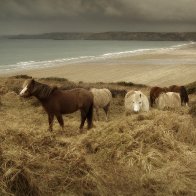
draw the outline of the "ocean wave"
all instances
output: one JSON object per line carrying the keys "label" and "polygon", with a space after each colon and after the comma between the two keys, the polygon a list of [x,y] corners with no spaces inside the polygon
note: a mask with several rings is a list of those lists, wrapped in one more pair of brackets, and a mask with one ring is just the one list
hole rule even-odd
{"label": "ocean wave", "polygon": [[174,45],[170,47],[157,48],[147,49],[138,49],[129,51],[117,52],[112,53],[108,53],[101,55],[104,57],[102,58],[107,57],[118,57],[116,58],[121,57],[133,55],[137,55],[144,54],[150,52],[154,52],[158,51],[157,52],[161,51],[162,52],[170,50],[174,50],[179,49],[193,45],[196,45],[196,42],[192,42],[191,40],[191,42],[183,44]]}
{"label": "ocean wave", "polygon": [[41,68],[52,67],[64,65],[69,64],[81,63],[90,62],[97,62],[95,61],[110,59],[135,55],[145,54],[149,52],[162,52],[166,51],[179,49],[185,47],[192,45],[196,45],[196,43],[194,42],[189,42],[189,43],[174,45],[170,47],[157,48],[147,49],[138,49],[127,51],[123,51],[117,52],[107,53],[97,56],[84,56],[67,58],[57,59],[52,60],[36,61],[31,60],[29,61],[25,61],[19,62],[15,64],[0,66],[0,70],[4,72],[10,72],[10,71],[34,69]]}
{"label": "ocean wave", "polygon": [[7,72],[11,71],[20,70],[32,69],[41,68],[51,67],[59,65],[63,65],[72,63],[76,63],[85,62],[92,59],[97,58],[94,56],[79,56],[81,57],[66,58],[50,60],[38,61],[25,61],[19,62],[15,64],[6,65],[0,66],[0,70],[1,70],[5,72],[7,71]]}

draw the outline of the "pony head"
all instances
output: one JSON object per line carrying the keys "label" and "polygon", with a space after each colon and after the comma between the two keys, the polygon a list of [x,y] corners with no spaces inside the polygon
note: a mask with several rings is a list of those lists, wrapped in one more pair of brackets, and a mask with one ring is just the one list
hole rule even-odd
{"label": "pony head", "polygon": [[23,88],[20,93],[19,95],[22,97],[29,97],[33,94],[32,93],[34,86],[34,81],[35,83],[34,79],[29,79],[31,80],[26,80],[23,84]]}
{"label": "pony head", "polygon": [[142,95],[139,91],[135,91],[134,97],[133,98],[132,107],[133,111],[137,113],[138,112],[141,110],[143,103],[142,99]]}

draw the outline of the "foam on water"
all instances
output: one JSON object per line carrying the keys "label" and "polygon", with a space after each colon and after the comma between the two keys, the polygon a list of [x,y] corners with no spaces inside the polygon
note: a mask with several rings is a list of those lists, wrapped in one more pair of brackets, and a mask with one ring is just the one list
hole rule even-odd
{"label": "foam on water", "polygon": [[166,51],[179,49],[181,48],[195,44],[196,44],[195,42],[188,42],[190,43],[175,45],[170,47],[162,48],[145,49],[140,49],[128,51],[113,53],[107,53],[101,56],[106,57],[104,56],[111,57],[121,57],[133,55],[139,55],[143,53],[145,54],[145,53],[153,51],[155,52],[155,51],[159,52],[157,51]]}
{"label": "foam on water", "polygon": [[156,52],[165,51],[174,50],[189,46],[195,44],[196,44],[195,42],[189,42],[189,43],[174,45],[170,47],[161,48],[143,49],[138,49],[127,51],[116,52],[101,54],[103,55],[93,56],[82,56],[70,58],[64,58],[51,60],[37,61],[32,61],[34,60],[29,61],[25,61],[19,62],[15,64],[3,65],[0,66],[0,73],[8,73],[11,71],[16,71],[31,69],[42,68],[58,66],[62,65],[80,63],[89,62],[93,62],[101,60],[109,59],[114,58],[124,57],[133,55],[137,55],[144,54],[150,52]]}

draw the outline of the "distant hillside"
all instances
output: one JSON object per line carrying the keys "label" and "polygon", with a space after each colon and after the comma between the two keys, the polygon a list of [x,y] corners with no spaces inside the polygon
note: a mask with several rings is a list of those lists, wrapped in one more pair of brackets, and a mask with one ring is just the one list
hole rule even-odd
{"label": "distant hillside", "polygon": [[78,33],[66,32],[64,33],[49,33],[34,35],[22,35],[8,36],[9,39],[45,39],[66,40],[133,40],[152,41],[196,41],[196,32],[170,33],[140,32],[113,32],[93,33]]}

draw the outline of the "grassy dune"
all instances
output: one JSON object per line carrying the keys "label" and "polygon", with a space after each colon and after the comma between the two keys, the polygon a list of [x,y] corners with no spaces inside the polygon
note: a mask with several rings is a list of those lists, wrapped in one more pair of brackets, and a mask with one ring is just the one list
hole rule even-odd
{"label": "grassy dune", "polygon": [[174,110],[167,110],[161,111],[156,109],[152,109],[147,113],[136,114],[126,117],[124,114],[124,96],[127,90],[132,89],[139,89],[148,95],[150,88],[143,85],[137,85],[130,83],[105,83],[88,84],[81,82],[77,84],[61,78],[50,78],[40,79],[40,81],[51,85],[55,85],[67,89],[77,87],[106,87],[110,89],[114,97],[112,102],[109,122],[105,122],[103,111],[100,111],[101,115],[101,121],[94,123],[96,127],[88,131],[85,129],[85,134],[80,134],[78,129],[80,121],[80,116],[79,112],[69,115],[64,116],[65,126],[65,132],[62,132],[56,120],[54,124],[54,131],[51,133],[47,131],[48,125],[47,116],[37,100],[33,98],[29,99],[20,98],[17,94],[21,88],[23,82],[28,76],[18,76],[20,77],[4,78],[0,78],[0,195],[96,195],[196,195],[196,189],[196,104],[196,94],[195,90],[196,84],[192,83],[187,87],[190,93],[190,108],[184,107]]}

